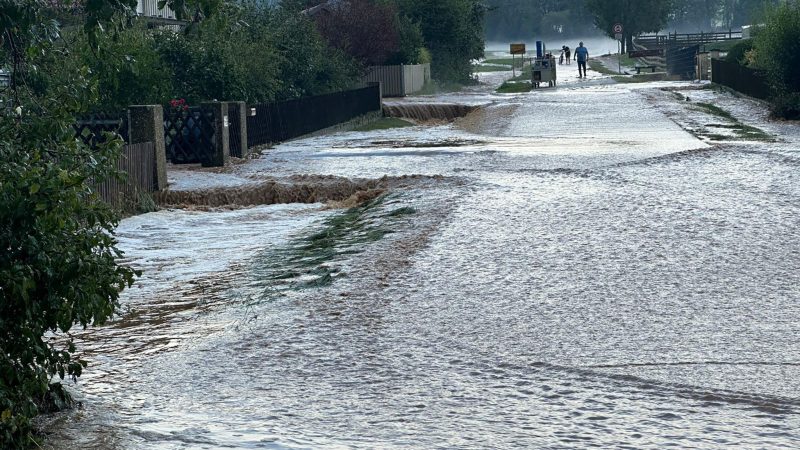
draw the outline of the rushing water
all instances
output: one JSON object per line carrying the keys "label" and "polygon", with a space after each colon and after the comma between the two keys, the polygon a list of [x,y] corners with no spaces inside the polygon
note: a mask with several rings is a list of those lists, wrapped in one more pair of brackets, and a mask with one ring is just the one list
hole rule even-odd
{"label": "rushing water", "polygon": [[[76,389],[85,407],[54,419],[53,448],[422,448],[719,447],[774,448],[800,446],[800,279],[800,158],[792,142],[706,145],[668,119],[652,88],[589,84],[520,96],[471,98],[475,103],[492,103],[480,123],[329,136],[287,144],[238,171],[243,176],[280,172],[372,177],[413,174],[446,175],[446,179],[411,182],[341,230],[335,253],[321,253],[323,272],[335,274],[331,284],[300,289],[275,273],[304,238],[323,228],[338,213],[313,206],[268,207],[213,213],[167,211],[126,220],[119,232],[131,262],[147,270],[144,280],[125,296],[128,315],[108,328],[85,333],[83,345],[92,364]],[[311,280],[321,272],[309,269],[304,276]]]}

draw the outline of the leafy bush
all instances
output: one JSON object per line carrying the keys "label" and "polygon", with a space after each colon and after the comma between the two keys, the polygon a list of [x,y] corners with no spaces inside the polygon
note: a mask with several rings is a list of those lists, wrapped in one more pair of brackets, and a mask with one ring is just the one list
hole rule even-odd
{"label": "leafy bush", "polygon": [[112,233],[118,219],[110,207],[102,202],[91,187],[94,181],[107,177],[113,161],[119,154],[120,142],[113,140],[98,149],[90,149],[78,144],[67,132],[53,128],[51,117],[33,116],[19,119],[5,115],[0,118],[0,199],[0,247],[0,327],[0,444],[18,446],[30,432],[28,418],[33,417],[50,396],[51,378],[79,377],[86,363],[72,357],[76,349],[71,338],[64,336],[57,340],[45,339],[45,334],[68,333],[75,323],[85,326],[102,323],[113,315],[121,289],[133,283],[133,271],[115,264],[119,256]]}
{"label": "leafy bush", "polygon": [[475,0],[441,0],[434,2],[427,0],[397,0],[401,12],[419,26],[425,41],[425,46],[432,55],[431,69],[433,78],[445,82],[471,83],[472,60],[482,58],[484,49],[484,25],[485,5]]}
{"label": "leafy bush", "polygon": [[800,73],[797,69],[800,63],[800,53],[796,51],[797,44],[800,40],[800,4],[796,2],[786,2],[770,10],[766,17],[766,25],[756,36],[754,46],[758,67],[766,72],[768,80],[776,94],[774,113],[779,116],[789,118],[796,118],[800,116],[800,96],[796,93],[800,92]]}
{"label": "leafy bush", "polygon": [[730,48],[727,53],[726,61],[736,63],[742,65],[747,65],[747,54],[753,50],[754,44],[753,40],[749,39],[737,43]]}
{"label": "leafy bush", "polygon": [[[38,66],[39,61],[47,64],[68,54],[56,23],[42,16],[38,2],[5,2],[2,7],[0,61],[11,61],[12,86],[0,91],[0,256],[0,448],[26,448],[32,445],[31,418],[40,412],[66,406],[70,397],[56,380],[79,377],[86,364],[74,355],[77,349],[68,333],[76,324],[84,327],[105,322],[115,312],[121,290],[133,283],[134,271],[116,263],[119,255],[113,233],[119,217],[99,197],[92,186],[113,174],[114,163],[119,156],[120,140],[111,138],[97,148],[89,149],[73,136],[74,115],[85,106],[84,98],[94,98],[97,92],[96,83],[87,80],[88,68],[80,67],[74,71],[44,71],[57,65]],[[86,5],[87,24],[105,22],[102,9],[122,7],[121,3],[99,2]],[[87,36],[99,39],[98,28],[90,25]]]}
{"label": "leafy bush", "polygon": [[311,21],[299,13],[299,6],[286,1],[280,9],[260,3],[245,3],[225,5],[221,13],[199,24],[189,33],[160,32],[156,37],[156,49],[173,75],[173,98],[185,98],[191,103],[212,100],[237,100],[256,103],[313,95],[347,89],[355,83],[359,75],[358,65],[341,51],[328,48]]}

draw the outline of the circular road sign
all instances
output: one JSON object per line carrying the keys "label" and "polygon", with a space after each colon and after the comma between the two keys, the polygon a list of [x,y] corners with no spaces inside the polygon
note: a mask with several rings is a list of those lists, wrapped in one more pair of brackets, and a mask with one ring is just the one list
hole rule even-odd
{"label": "circular road sign", "polygon": [[619,23],[618,23],[614,25],[613,30],[615,34],[621,34],[623,31],[623,25]]}

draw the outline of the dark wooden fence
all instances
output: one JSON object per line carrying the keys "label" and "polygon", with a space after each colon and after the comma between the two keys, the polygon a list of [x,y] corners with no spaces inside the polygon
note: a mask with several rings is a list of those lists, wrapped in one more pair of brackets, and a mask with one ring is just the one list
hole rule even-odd
{"label": "dark wooden fence", "polygon": [[712,59],[712,82],[723,85],[752,97],[766,100],[771,97],[771,90],[763,74],[755,70],[742,66],[737,63],[730,62],[719,59]]}
{"label": "dark wooden fence", "polygon": [[122,180],[112,177],[97,185],[98,192],[105,201],[118,208],[129,210],[138,203],[141,193],[151,193],[155,184],[154,175],[155,159],[154,144],[150,142],[124,146],[115,166],[116,170],[127,173]]}
{"label": "dark wooden fence", "polygon": [[249,105],[257,110],[255,116],[247,116],[247,146],[251,147],[288,140],[346,122],[367,113],[381,110],[380,85],[373,85],[364,88],[273,103]]}
{"label": "dark wooden fence", "polygon": [[672,45],[687,46],[696,45],[742,38],[742,32],[729,30],[728,32],[712,32],[690,33],[683,34],[675,33],[669,33],[666,35],[640,35],[635,38],[636,44],[647,48],[665,47]]}

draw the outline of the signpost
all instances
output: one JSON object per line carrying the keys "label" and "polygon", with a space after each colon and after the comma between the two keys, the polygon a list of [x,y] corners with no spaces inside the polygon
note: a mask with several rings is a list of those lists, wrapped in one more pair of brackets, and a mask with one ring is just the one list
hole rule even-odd
{"label": "signpost", "polygon": [[522,55],[523,61],[523,68],[524,66],[524,56],[526,52],[526,45],[523,43],[511,43],[510,46],[510,52],[512,56],[512,73],[514,77],[516,77],[515,72],[515,55]]}
{"label": "signpost", "polygon": [[620,74],[622,73],[621,68],[621,54],[623,34],[624,29],[622,23],[616,23],[613,27],[613,31],[615,35],[615,38],[618,42],[618,70]]}

